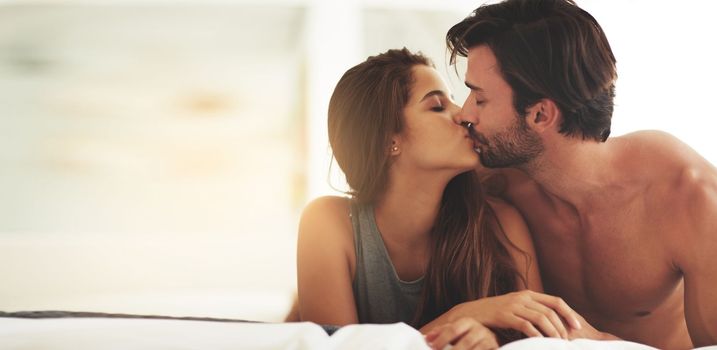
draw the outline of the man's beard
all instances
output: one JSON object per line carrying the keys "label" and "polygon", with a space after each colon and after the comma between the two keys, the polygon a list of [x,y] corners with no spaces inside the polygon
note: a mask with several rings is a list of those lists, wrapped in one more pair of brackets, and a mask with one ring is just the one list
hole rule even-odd
{"label": "man's beard", "polygon": [[544,146],[541,139],[534,131],[530,130],[524,118],[517,115],[516,122],[507,129],[496,134],[489,140],[483,135],[477,132],[476,139],[483,144],[480,155],[481,163],[487,168],[526,168],[530,162],[540,155],[544,151]]}

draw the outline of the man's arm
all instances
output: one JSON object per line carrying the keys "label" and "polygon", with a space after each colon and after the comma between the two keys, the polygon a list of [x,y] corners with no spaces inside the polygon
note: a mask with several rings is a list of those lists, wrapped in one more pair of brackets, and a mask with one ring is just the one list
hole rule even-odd
{"label": "man's arm", "polygon": [[690,174],[689,182],[692,189],[688,191],[685,220],[685,232],[676,232],[673,245],[677,247],[676,262],[684,277],[684,293],[685,315],[689,333],[694,346],[698,347],[717,344],[717,175],[712,168],[709,175],[706,179],[703,173]]}

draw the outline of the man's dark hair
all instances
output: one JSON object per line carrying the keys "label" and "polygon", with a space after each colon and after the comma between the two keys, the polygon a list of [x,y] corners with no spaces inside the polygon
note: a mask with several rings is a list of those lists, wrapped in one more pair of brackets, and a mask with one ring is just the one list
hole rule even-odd
{"label": "man's dark hair", "polygon": [[555,101],[562,114],[563,120],[559,130],[562,134],[600,141],[605,141],[609,136],[615,96],[616,62],[605,34],[594,17],[580,8],[571,0],[507,0],[499,3],[481,6],[449,30],[446,37],[451,63],[455,64],[456,56],[466,57],[469,49],[483,44],[491,49],[497,60],[501,74],[513,90],[513,105],[520,115],[525,115],[527,108],[545,98]]}

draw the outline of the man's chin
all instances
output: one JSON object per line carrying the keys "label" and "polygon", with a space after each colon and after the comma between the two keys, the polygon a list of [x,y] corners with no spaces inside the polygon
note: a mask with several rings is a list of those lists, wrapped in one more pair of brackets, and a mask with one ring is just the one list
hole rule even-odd
{"label": "man's chin", "polygon": [[482,150],[478,152],[479,156],[480,164],[481,167],[489,169],[493,169],[498,168],[492,160],[488,159],[486,159],[487,157],[485,153]]}
{"label": "man's chin", "polygon": [[519,167],[519,165],[514,162],[497,161],[496,159],[492,159],[484,152],[479,154],[480,165],[485,168],[490,169],[513,168]]}

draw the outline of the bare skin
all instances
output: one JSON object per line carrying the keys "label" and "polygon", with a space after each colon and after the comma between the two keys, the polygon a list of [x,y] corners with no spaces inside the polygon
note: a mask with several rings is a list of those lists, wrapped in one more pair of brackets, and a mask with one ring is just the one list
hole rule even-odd
{"label": "bare skin", "polygon": [[[665,349],[688,349],[692,347],[717,344],[717,203],[717,170],[690,148],[672,136],[661,132],[645,131],[608,139],[605,143],[558,134],[561,117],[559,109],[548,98],[529,108],[526,119],[531,132],[539,136],[544,148],[541,154],[527,163],[516,165],[514,169],[486,170],[500,175],[495,177],[505,189],[502,196],[522,213],[533,237],[545,291],[561,297],[597,329],[634,341]],[[505,129],[516,118],[514,110],[508,114],[513,93],[496,70],[495,57],[488,47],[480,46],[469,50],[466,82],[472,91],[463,109],[465,118],[476,124],[475,130],[489,142],[482,146],[482,160],[492,149],[492,136]]]}
{"label": "bare skin", "polygon": [[[461,125],[460,107],[453,103],[447,88],[434,69],[420,66],[414,68],[415,81],[410,99],[404,108],[406,131],[392,136],[392,147],[386,150],[394,158],[389,168],[386,188],[373,204],[376,223],[397,276],[403,281],[412,281],[424,276],[430,257],[431,229],[436,220],[444,190],[451,179],[462,172],[473,171],[479,161],[467,129]],[[495,337],[488,327],[517,329],[530,336],[568,337],[568,330],[581,327],[579,316],[560,298],[543,294],[533,247],[527,227],[517,210],[498,198],[487,201],[493,209],[507,239],[506,248],[515,261],[517,272],[525,279],[516,279],[522,291],[460,303],[420,329],[434,348],[442,348],[447,344],[454,344],[457,348],[495,348]],[[326,196],[312,201],[303,211],[300,223],[297,254],[298,304],[293,317],[321,324],[344,325],[359,322],[352,286],[356,273],[356,258],[349,202],[346,198]]]}

